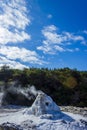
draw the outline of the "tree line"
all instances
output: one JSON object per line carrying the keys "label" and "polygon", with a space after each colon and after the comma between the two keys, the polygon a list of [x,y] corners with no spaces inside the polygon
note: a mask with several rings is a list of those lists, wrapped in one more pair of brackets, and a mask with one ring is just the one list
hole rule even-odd
{"label": "tree line", "polygon": [[55,102],[59,105],[71,105],[80,106],[82,107],[87,106],[87,71],[79,71],[75,69],[65,68],[57,69],[39,68],[28,68],[30,69],[25,68],[22,70],[16,69],[12,69],[8,66],[5,65],[1,67],[0,72],[0,84],[3,83],[5,89],[7,89],[12,82],[17,81],[17,84],[15,85],[22,85],[20,86],[25,88],[25,89],[30,86],[33,85],[35,86],[37,90],[41,90],[52,97]]}

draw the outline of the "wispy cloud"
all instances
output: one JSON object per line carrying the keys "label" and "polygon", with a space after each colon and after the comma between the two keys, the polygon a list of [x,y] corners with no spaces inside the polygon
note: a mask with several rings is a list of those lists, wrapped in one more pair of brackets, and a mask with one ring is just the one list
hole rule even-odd
{"label": "wispy cloud", "polygon": [[[72,51],[77,51],[77,49],[73,48],[75,49],[70,49],[65,47],[66,46],[67,46],[76,42],[81,42],[81,43],[85,42],[85,38],[84,37],[80,35],[76,35],[76,34],[65,31],[59,32],[59,30],[55,25],[52,25],[44,27],[42,31],[42,35],[44,36],[44,40],[42,41],[42,45],[37,47],[38,50],[42,50],[44,53],[49,54],[55,54],[57,52],[62,52],[67,51],[74,52]],[[73,50],[71,51],[69,50]]]}
{"label": "wispy cloud", "polygon": [[80,35],[78,35],[68,32],[64,32],[61,34],[63,34],[65,38],[66,36],[66,41],[71,41],[75,42],[80,41],[81,42],[85,41],[84,37]]}
{"label": "wispy cloud", "polygon": [[15,47],[7,46],[1,46],[0,49],[0,54],[11,60],[18,60],[24,62],[35,64],[37,64],[41,65],[43,62],[44,61],[40,60],[40,56],[34,51],[31,51],[24,48]]}
{"label": "wispy cloud", "polygon": [[19,62],[12,60],[9,59],[3,56],[0,56],[0,67],[4,65],[10,66],[12,68],[19,69],[28,68],[28,66],[24,65]]}
{"label": "wispy cloud", "polygon": [[0,44],[15,43],[19,42],[23,42],[24,40],[28,40],[32,37],[30,35],[25,32],[26,26],[28,26],[31,22],[30,18],[28,17],[27,16],[27,10],[26,5],[24,1],[25,0],[7,0],[3,1],[5,0],[0,0]]}
{"label": "wispy cloud", "polygon": [[11,45],[10,47],[8,44],[8,43],[13,44],[13,43],[17,43],[21,42],[21,43],[25,40],[30,40],[31,38],[30,34],[26,33],[26,27],[30,25],[31,21],[30,17],[26,14],[28,13],[29,15],[29,12],[26,7],[26,1],[24,0],[0,0],[0,45],[0,66],[4,65],[5,64],[9,65],[11,67],[17,68],[21,68],[28,67],[24,64],[37,64],[41,65],[45,62],[42,61],[40,56],[34,51],[32,51],[23,47],[19,48],[18,44],[16,44],[16,46]]}
{"label": "wispy cloud", "polygon": [[31,38],[30,35],[29,35],[23,31],[19,32],[18,30],[15,30],[15,32],[10,31],[6,28],[0,27],[0,44],[3,44],[4,45],[8,43],[15,43],[22,42],[26,39],[30,39]]}

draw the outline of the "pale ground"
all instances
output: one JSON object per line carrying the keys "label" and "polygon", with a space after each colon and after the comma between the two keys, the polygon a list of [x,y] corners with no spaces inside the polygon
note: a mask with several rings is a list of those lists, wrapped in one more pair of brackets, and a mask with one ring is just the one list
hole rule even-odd
{"label": "pale ground", "polygon": [[[42,114],[38,116],[36,115],[34,115],[30,113],[30,109],[28,108],[19,107],[19,108],[16,106],[10,106],[9,108],[7,107],[0,107],[0,124],[6,123],[9,124],[6,122],[9,122],[12,127],[13,123],[12,125],[13,122],[16,126],[19,125],[23,127],[23,130],[28,130],[30,126],[29,125],[35,126],[35,130],[87,130],[87,117],[85,116],[83,116],[79,114],[74,114],[70,112],[61,112],[57,113],[57,115],[54,113],[49,114],[49,112],[46,114]],[[46,97],[46,101],[47,100],[49,99],[50,102],[50,99],[51,98]],[[51,100],[52,104],[54,104],[53,100],[52,102]],[[1,93],[0,100],[2,96],[2,95]],[[40,110],[42,108],[39,108],[39,112]],[[80,121],[81,119],[82,121],[82,122]],[[33,127],[32,130],[34,130]],[[38,106],[33,106],[36,107]]]}

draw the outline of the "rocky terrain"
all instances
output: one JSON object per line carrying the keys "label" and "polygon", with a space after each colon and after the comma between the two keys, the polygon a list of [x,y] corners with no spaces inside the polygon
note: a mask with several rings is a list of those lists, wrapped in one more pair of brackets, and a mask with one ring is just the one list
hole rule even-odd
{"label": "rocky terrain", "polygon": [[81,107],[69,106],[60,106],[61,111],[70,112],[70,113],[79,114],[85,117],[87,117],[87,107]]}
{"label": "rocky terrain", "polygon": [[[8,106],[1,106],[0,109],[0,130],[62,130],[60,129],[65,130],[87,130],[87,121],[86,123],[87,117],[87,108],[80,108],[69,106],[66,107],[66,106],[59,107],[52,99],[52,98],[43,93],[39,93],[36,99],[32,105],[31,107],[20,107],[12,105]],[[74,113],[76,114],[73,114]]]}

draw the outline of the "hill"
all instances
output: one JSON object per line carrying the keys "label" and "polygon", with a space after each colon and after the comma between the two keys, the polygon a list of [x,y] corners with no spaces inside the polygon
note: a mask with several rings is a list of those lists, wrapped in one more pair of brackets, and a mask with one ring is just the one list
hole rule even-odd
{"label": "hill", "polygon": [[16,69],[12,69],[7,66],[3,66],[0,70],[0,86],[6,91],[9,86],[13,86],[14,83],[14,88],[16,85],[16,88],[20,86],[21,86],[21,88],[25,89],[33,85],[35,86],[37,90],[41,90],[51,96],[55,102],[59,105],[70,105],[83,107],[85,106],[86,108],[87,104],[87,71],[79,71],[75,69],[66,68],[58,69],[53,69],[53,70],[46,68],[32,68],[20,70]]}

